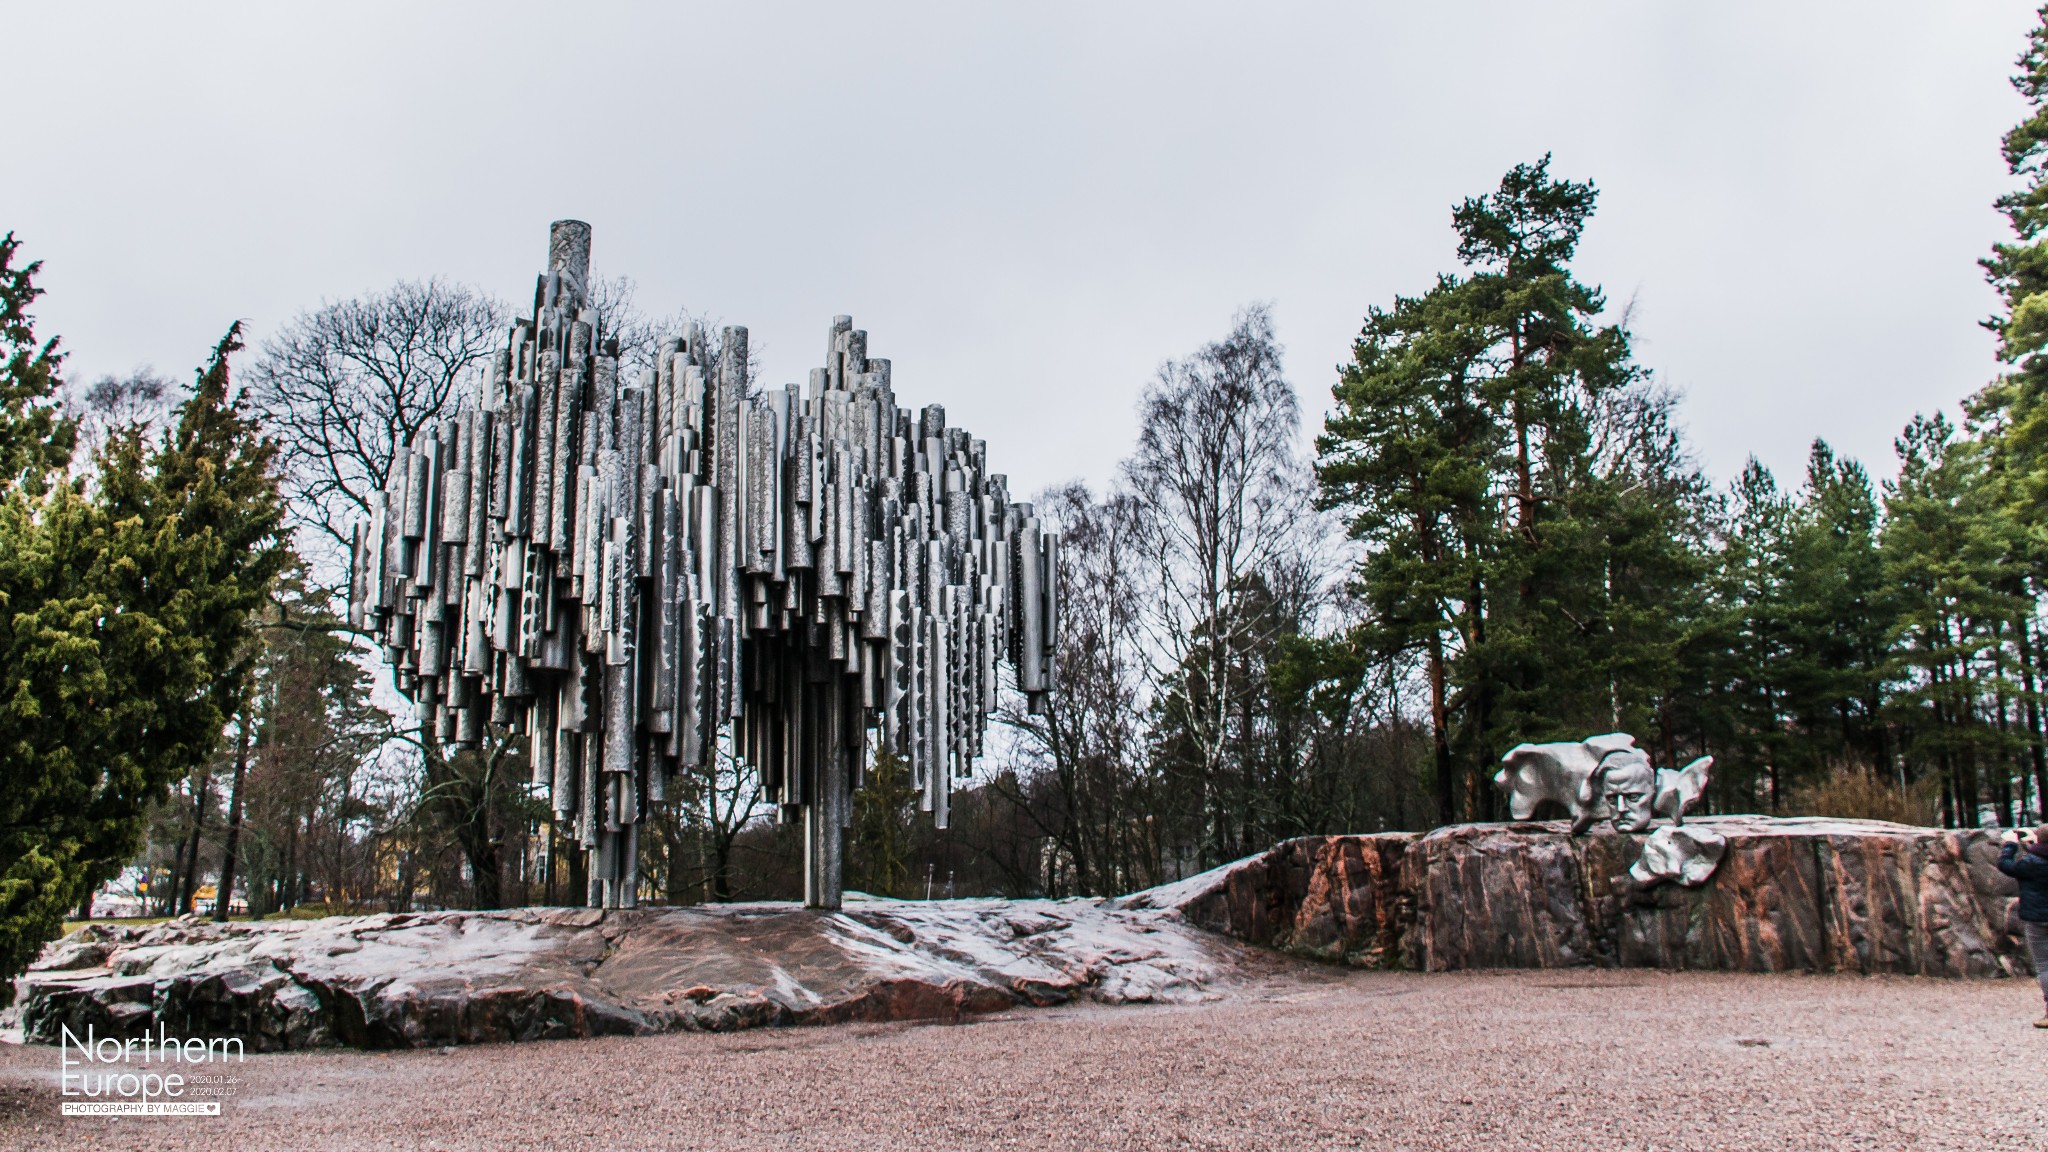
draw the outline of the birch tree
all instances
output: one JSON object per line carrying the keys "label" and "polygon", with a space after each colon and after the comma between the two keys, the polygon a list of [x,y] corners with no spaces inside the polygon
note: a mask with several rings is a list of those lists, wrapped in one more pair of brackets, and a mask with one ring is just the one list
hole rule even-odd
{"label": "birch tree", "polygon": [[1141,400],[1138,442],[1122,473],[1134,514],[1131,547],[1145,561],[1147,651],[1172,741],[1157,744],[1174,798],[1182,799],[1201,858],[1211,860],[1230,850],[1219,786],[1250,684],[1239,652],[1271,642],[1271,616],[1251,607],[1263,583],[1298,567],[1317,541],[1311,474],[1300,450],[1299,401],[1284,377],[1269,310],[1256,305],[1239,312],[1228,335],[1184,359],[1166,362]]}

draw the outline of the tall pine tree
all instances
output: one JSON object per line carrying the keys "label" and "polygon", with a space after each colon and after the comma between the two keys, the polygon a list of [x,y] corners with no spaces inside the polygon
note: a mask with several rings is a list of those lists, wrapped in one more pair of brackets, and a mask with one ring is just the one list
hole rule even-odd
{"label": "tall pine tree", "polygon": [[[243,711],[258,647],[251,642],[251,622],[270,594],[290,556],[283,525],[283,507],[273,469],[276,449],[230,393],[229,356],[242,348],[239,322],[224,336],[163,440],[151,444],[133,427],[112,438],[101,456],[100,484],[118,561],[106,568],[107,593],[127,611],[154,618],[167,628],[166,637],[137,650],[137,656],[160,652],[154,674],[173,690],[158,694],[142,748],[151,797],[205,762],[219,746],[224,725]],[[114,793],[100,823],[104,852],[95,853],[87,880],[93,887],[115,873],[133,850],[141,829],[130,798]]]}
{"label": "tall pine tree", "polygon": [[2009,171],[2024,182],[2021,188],[1998,199],[1997,205],[2014,231],[2015,241],[1994,246],[1993,255],[1980,262],[2002,299],[2003,311],[1985,324],[1997,336],[1999,356],[2012,369],[1972,400],[1973,413],[1995,429],[1990,439],[2016,480],[2015,488],[2036,524],[2048,517],[2048,355],[2048,238],[2042,234],[2048,229],[2048,7],[2043,8],[2038,25],[2032,29],[2012,82],[2031,108],[2029,116],[2005,135],[2002,152]]}
{"label": "tall pine tree", "polygon": [[1593,185],[1555,179],[1544,160],[1508,171],[1495,193],[1463,202],[1453,213],[1465,273],[1443,275],[1429,292],[1371,312],[1334,391],[1336,403],[1319,444],[1323,500],[1349,515],[1351,535],[1366,546],[1355,584],[1369,615],[1359,639],[1372,650],[1417,661],[1429,695],[1439,818],[1483,818],[1495,810],[1483,773],[1516,742],[1633,725],[1645,731],[1663,715],[1697,605],[1707,490],[1670,427],[1670,398],[1649,387],[1631,359],[1626,331],[1600,321],[1606,300],[1568,268],[1596,199]]}

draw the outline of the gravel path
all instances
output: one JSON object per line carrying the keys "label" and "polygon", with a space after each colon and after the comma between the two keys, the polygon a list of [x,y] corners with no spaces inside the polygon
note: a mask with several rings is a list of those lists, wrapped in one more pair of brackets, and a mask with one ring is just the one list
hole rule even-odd
{"label": "gravel path", "polygon": [[1024,1009],[962,1025],[868,1025],[384,1053],[326,1051],[252,1057],[234,1072],[245,1082],[219,1118],[61,1119],[57,1114],[55,1049],[0,1045],[0,1148],[579,1149],[1085,1149],[1938,1149],[2038,1148],[2048,1130],[2048,1032],[2027,1027],[2039,1005],[2031,982],[1566,970],[1426,975],[1318,970],[1274,978],[1236,999],[1197,1007]]}

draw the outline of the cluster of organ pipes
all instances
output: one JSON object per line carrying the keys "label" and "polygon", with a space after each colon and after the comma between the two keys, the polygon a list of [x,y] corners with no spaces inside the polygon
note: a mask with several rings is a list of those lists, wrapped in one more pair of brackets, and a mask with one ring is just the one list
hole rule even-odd
{"label": "cluster of organ pipes", "polygon": [[998,661],[1008,661],[1033,713],[1053,686],[1058,541],[986,466],[984,442],[946,425],[942,407],[896,408],[888,361],[866,357],[866,334],[835,317],[825,367],[812,370],[808,389],[750,390],[745,328],[723,328],[715,350],[696,326],[661,347],[656,369],[621,379],[618,351],[587,299],[590,226],[556,221],[532,317],[518,320],[473,404],[421,431],[391,465],[380,505],[355,536],[350,596],[352,622],[380,637],[398,684],[443,743],[474,748],[490,729],[524,735],[535,786],[550,797],[558,828],[587,852],[590,906],[633,906],[638,889],[638,829],[646,809],[678,795],[677,773],[714,767],[720,745],[759,772],[770,800],[804,825],[806,904],[839,906],[843,836],[872,739],[906,761],[925,808],[944,827],[951,781],[969,773],[998,700]]}

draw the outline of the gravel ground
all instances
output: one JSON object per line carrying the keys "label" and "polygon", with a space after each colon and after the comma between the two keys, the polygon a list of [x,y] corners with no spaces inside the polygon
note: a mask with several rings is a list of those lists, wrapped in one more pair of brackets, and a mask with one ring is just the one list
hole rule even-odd
{"label": "gravel ground", "polygon": [[2039,1147],[2048,1128],[2048,1032],[2028,1027],[2039,1007],[2033,983],[1577,970],[1424,975],[1320,970],[1274,977],[1228,1001],[1199,1006],[1021,1010],[960,1025],[871,1025],[544,1043],[398,1053],[335,1051],[255,1056],[233,1071],[243,1082],[219,1118],[59,1118],[55,1049],[0,1045],[0,1148],[579,1149],[1154,1149],[1997,1149]]}

